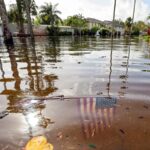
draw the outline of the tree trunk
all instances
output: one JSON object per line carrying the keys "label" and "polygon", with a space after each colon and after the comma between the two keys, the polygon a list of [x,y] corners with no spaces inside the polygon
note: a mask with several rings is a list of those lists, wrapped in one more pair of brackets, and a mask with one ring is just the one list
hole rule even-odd
{"label": "tree trunk", "polygon": [[19,19],[18,17],[19,21],[19,32],[22,36],[23,35],[25,34],[24,25],[23,11],[22,5],[20,0],[16,0],[18,12],[19,14]]}
{"label": "tree trunk", "polygon": [[5,0],[0,0],[0,16],[2,20],[3,29],[4,43],[7,45],[13,45],[13,40],[11,32],[10,32],[8,24],[9,24],[8,19],[6,8],[4,1]]}
{"label": "tree trunk", "polygon": [[29,0],[24,0],[26,9],[26,13],[28,22],[28,32],[30,35],[33,40],[34,38],[33,30],[32,23],[30,13],[30,9]]}

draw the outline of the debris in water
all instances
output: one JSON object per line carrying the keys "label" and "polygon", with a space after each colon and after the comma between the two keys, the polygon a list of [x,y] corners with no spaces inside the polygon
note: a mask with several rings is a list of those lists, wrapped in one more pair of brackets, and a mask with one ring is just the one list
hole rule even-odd
{"label": "debris in water", "polygon": [[124,130],[120,129],[118,130],[123,134],[125,134]]}
{"label": "debris in water", "polygon": [[43,136],[38,136],[33,138],[27,143],[27,144],[24,150],[53,150],[53,145],[47,142],[47,139]]}
{"label": "debris in water", "polygon": [[142,116],[137,117],[140,119],[144,119],[144,117]]}
{"label": "debris in water", "polygon": [[57,135],[58,140],[59,139],[62,139],[63,137],[62,131],[61,133],[60,131]]}
{"label": "debris in water", "polygon": [[127,110],[130,110],[130,108],[128,107],[124,108]]}
{"label": "debris in water", "polygon": [[87,145],[91,148],[96,149],[96,146],[93,144],[92,144]]}
{"label": "debris in water", "polygon": [[146,109],[150,108],[149,107],[145,105],[143,107]]}
{"label": "debris in water", "polygon": [[8,115],[9,113],[9,112],[5,110],[5,111],[0,112],[0,119],[1,119]]}

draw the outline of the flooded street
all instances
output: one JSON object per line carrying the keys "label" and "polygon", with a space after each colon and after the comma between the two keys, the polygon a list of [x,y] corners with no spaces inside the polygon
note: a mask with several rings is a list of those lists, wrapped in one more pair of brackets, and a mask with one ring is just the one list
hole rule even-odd
{"label": "flooded street", "polygon": [[0,45],[0,136],[0,150],[21,150],[30,138],[38,135],[42,135],[46,136],[49,142],[53,144],[55,150],[90,150],[94,149],[101,150],[150,150],[150,57],[150,43],[137,39],[130,40],[121,38],[112,40],[107,38],[103,39],[98,37],[94,38],[66,37],[56,38],[40,37],[36,37],[35,42],[31,44],[28,39],[15,39],[15,44],[14,48],[7,48],[3,45]]}

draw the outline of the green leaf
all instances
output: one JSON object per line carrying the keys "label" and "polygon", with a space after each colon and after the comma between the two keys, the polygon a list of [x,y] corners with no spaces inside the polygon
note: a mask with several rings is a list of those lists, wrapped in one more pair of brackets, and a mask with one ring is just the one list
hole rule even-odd
{"label": "green leaf", "polygon": [[88,146],[93,149],[96,149],[96,146],[93,144],[89,144]]}

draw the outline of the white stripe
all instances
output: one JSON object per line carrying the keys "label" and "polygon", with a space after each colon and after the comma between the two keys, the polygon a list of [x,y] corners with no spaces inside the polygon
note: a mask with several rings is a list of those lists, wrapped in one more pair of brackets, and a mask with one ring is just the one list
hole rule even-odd
{"label": "white stripe", "polygon": [[96,113],[96,98],[93,98],[93,105],[92,109],[94,120],[95,127],[96,129],[96,133],[98,133],[98,123]]}
{"label": "white stripe", "polygon": [[98,109],[98,113],[100,120],[100,126],[102,127],[100,127],[103,132],[104,129],[104,123],[102,118],[103,118],[102,110],[100,109]]}

